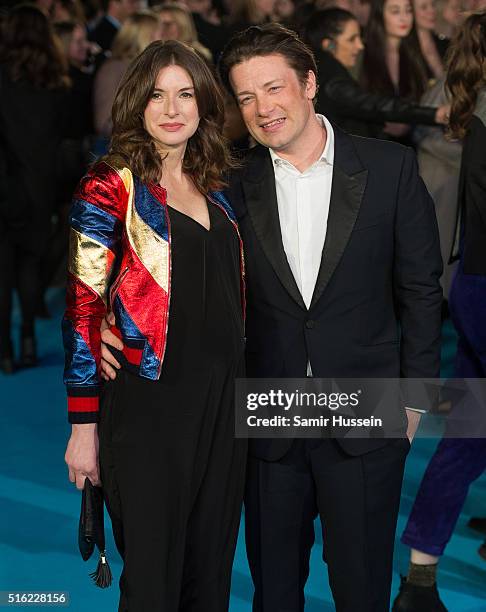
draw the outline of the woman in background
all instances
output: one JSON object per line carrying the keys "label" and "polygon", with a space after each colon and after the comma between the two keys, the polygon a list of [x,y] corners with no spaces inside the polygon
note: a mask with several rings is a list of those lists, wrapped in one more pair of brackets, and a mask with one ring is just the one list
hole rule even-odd
{"label": "woman in background", "polygon": [[440,79],[444,74],[444,67],[443,62],[449,44],[449,40],[443,37],[439,37],[435,32],[437,23],[437,10],[435,0],[414,0],[414,4],[415,22],[421,50],[424,60],[428,79]]}
{"label": "woman in background", "polygon": [[441,39],[445,39],[450,40],[454,37],[464,21],[463,4],[461,0],[436,0],[437,15],[436,32],[437,36]]}
{"label": "woman in background", "polygon": [[90,154],[93,131],[93,118],[92,101],[94,77],[92,67],[88,65],[89,52],[92,44],[87,41],[86,28],[80,23],[70,21],[54,23],[54,29],[62,44],[65,56],[68,62],[71,87],[67,95],[65,114],[65,128],[57,159],[55,208],[53,212],[51,231],[48,247],[41,264],[42,293],[37,310],[37,316],[47,318],[49,313],[45,299],[45,293],[59,269],[59,264],[65,260],[68,244],[68,221],[69,205],[74,189],[91,161]]}
{"label": "woman in background", "polygon": [[161,27],[158,17],[155,13],[146,11],[136,13],[127,18],[114,39],[111,56],[102,65],[96,75],[94,85],[94,126],[98,139],[95,152],[98,156],[106,152],[108,142],[112,129],[111,111],[117,89],[120,82],[130,62],[137,56],[152,42],[161,38],[162,34]]}
{"label": "woman in background", "polygon": [[315,53],[320,85],[315,109],[349,133],[366,136],[377,136],[384,121],[399,121],[422,124],[446,123],[446,107],[423,107],[402,98],[365,91],[352,76],[350,71],[355,67],[363,48],[359,23],[354,15],[347,11],[339,8],[333,8],[322,11],[316,11],[308,20],[304,38]]}
{"label": "woman in background", "polygon": [[[458,240],[452,255],[459,260],[450,295],[451,317],[459,336],[458,348],[455,363],[456,378],[486,379],[486,125],[486,12],[468,17],[453,44],[448,62],[447,87],[451,97],[450,134],[454,138],[464,139],[459,186]],[[411,547],[411,558],[408,576],[402,580],[401,588],[393,607],[393,612],[447,612],[437,592],[436,575],[438,563],[452,535],[470,486],[486,470],[486,438],[466,438],[467,432],[461,432],[461,438],[450,427],[430,461],[416,497],[406,528],[402,536],[402,542]],[[483,422],[468,422],[473,436],[484,424],[484,406],[480,406]]]}
{"label": "woman in background", "polygon": [[[456,262],[450,262],[450,256],[453,243],[456,221],[459,177],[462,148],[462,141],[448,139],[442,127],[431,127],[420,126],[414,132],[414,139],[417,149],[417,159],[419,167],[419,172],[433,200],[436,214],[440,239],[440,245],[443,262],[443,273],[440,280],[444,298],[442,311],[443,319],[448,318],[448,302],[452,279],[456,268]],[[448,104],[448,97],[445,88],[445,75],[426,90],[420,102],[426,105]]]}
{"label": "woman in background", "polygon": [[88,65],[88,55],[91,43],[87,41],[86,29],[82,24],[74,22],[59,22],[53,26],[63,45],[64,51],[69,64],[69,74],[72,84],[69,96],[68,113],[68,120],[62,148],[63,152],[60,160],[62,168],[59,173],[59,177],[63,182],[65,186],[63,190],[64,200],[70,201],[75,186],[85,172],[88,159],[88,148],[89,138],[93,133],[93,114],[92,107],[93,85],[93,75]]}
{"label": "woman in background", "polygon": [[199,42],[194,20],[188,9],[183,5],[176,3],[165,3],[156,9],[160,19],[162,29],[161,36],[161,40],[175,40],[185,43],[197,51],[207,62],[212,62],[213,58],[211,52]]}
{"label": "woman in background", "polygon": [[51,226],[51,218],[56,192],[56,160],[63,131],[69,81],[67,64],[60,45],[45,14],[33,5],[23,5],[12,10],[5,20],[0,51],[0,145],[4,168],[2,184],[3,200],[0,204],[0,352],[0,369],[7,373],[14,372],[15,363],[11,332],[12,295],[15,286],[18,290],[22,318],[20,344],[20,366],[35,366],[37,359],[34,324],[36,307],[41,297],[40,263],[47,247]]}
{"label": "woman in background", "polygon": [[[361,76],[361,82],[369,92],[405,98],[417,104],[426,88],[427,79],[414,22],[413,8],[410,0],[373,0],[366,35],[366,39]],[[383,135],[408,143],[409,125],[395,124],[386,124]]]}

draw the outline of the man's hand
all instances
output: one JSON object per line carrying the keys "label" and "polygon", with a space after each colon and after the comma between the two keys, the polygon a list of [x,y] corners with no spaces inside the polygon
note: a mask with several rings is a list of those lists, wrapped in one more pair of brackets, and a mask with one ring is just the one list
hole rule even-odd
{"label": "man's hand", "polygon": [[76,485],[77,489],[82,490],[84,486],[85,479],[88,478],[94,486],[101,486],[99,464],[98,460],[99,452],[99,442],[96,422],[86,424],[73,424],[71,436],[68,443],[65,455],[65,461],[68,466],[69,474],[69,480]]}
{"label": "man's hand", "polygon": [[122,341],[112,333],[110,327],[115,324],[115,318],[112,312],[102,321],[101,328],[101,336],[102,342],[101,353],[102,357],[101,364],[101,376],[106,380],[112,380],[116,378],[116,369],[120,369],[121,367],[120,363],[114,357],[109,348],[110,346],[123,351],[124,346]]}
{"label": "man's hand", "polygon": [[435,121],[437,124],[446,125],[449,123],[450,105],[444,105],[439,107],[438,106],[435,117]]}
{"label": "man's hand", "polygon": [[406,409],[407,418],[408,418],[407,436],[411,444],[419,425],[421,417],[421,413],[413,410]]}

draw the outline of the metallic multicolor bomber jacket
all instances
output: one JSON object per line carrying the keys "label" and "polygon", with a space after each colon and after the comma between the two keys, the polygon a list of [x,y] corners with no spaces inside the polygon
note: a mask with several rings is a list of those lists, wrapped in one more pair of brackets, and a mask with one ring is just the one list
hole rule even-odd
{"label": "metallic multicolor bomber jacket", "polygon": [[[101,161],[83,177],[74,196],[70,217],[70,243],[68,269],[67,306],[62,325],[66,361],[64,377],[68,395],[68,418],[71,423],[98,422],[99,410],[101,343],[100,325],[107,312],[113,310],[117,326],[111,329],[124,343],[124,351],[115,354],[123,363],[123,367],[151,380],[157,380],[160,376],[166,345],[169,316],[171,277],[171,234],[165,189],[157,184],[145,184],[127,168],[116,169]],[[244,313],[244,267],[243,248],[234,213],[222,192],[211,192],[207,197],[225,213],[233,225],[240,245],[241,283],[242,307]]]}

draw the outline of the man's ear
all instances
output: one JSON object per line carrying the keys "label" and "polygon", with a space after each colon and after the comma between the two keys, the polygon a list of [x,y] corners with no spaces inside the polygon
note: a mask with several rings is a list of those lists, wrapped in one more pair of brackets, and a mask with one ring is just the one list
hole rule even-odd
{"label": "man's ear", "polygon": [[317,80],[316,75],[313,70],[309,70],[308,73],[307,80],[305,86],[305,92],[308,99],[312,100],[316,96],[317,90]]}

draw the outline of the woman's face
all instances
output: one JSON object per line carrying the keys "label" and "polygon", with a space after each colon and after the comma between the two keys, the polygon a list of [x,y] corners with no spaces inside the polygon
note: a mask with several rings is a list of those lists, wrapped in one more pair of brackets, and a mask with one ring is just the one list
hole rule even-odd
{"label": "woman's face", "polygon": [[464,19],[463,13],[463,9],[461,0],[450,0],[444,5],[443,12],[443,17],[445,21],[455,28],[459,27],[462,23]]}
{"label": "woman's face", "polygon": [[412,30],[414,18],[412,6],[409,0],[385,0],[383,15],[385,32],[387,36],[399,38],[405,38]]}
{"label": "woman's face", "polygon": [[167,11],[161,11],[159,16],[161,25],[161,38],[163,41],[172,40],[178,40],[180,35],[179,29],[177,23],[174,18],[171,12]]}
{"label": "woman's face", "polygon": [[344,26],[342,33],[335,37],[334,41],[326,41],[325,48],[332,52],[336,59],[347,68],[353,68],[356,64],[357,58],[364,47],[361,38],[361,33],[359,23],[354,19],[347,22]]}
{"label": "woman's face", "polygon": [[176,65],[170,65],[160,70],[156,80],[155,87],[144,113],[144,124],[147,131],[154,139],[160,148],[164,150],[177,149],[186,146],[187,142],[196,131],[200,120],[192,78],[184,68]]}
{"label": "woman's face", "polygon": [[75,26],[68,49],[69,62],[76,66],[80,66],[84,65],[87,59],[89,44],[87,40],[85,29],[81,26]]}
{"label": "woman's face", "polygon": [[436,24],[436,18],[437,14],[435,0],[414,0],[414,7],[416,26],[421,29],[434,31]]}

